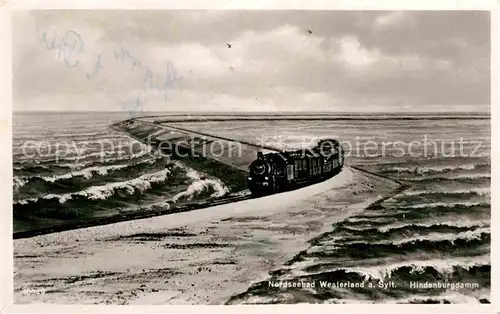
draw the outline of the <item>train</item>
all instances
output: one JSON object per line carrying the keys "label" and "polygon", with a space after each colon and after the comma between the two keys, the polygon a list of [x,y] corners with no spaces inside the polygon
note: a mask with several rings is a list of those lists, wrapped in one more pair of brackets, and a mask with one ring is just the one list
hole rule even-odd
{"label": "train", "polygon": [[340,172],[344,165],[344,151],[339,141],[335,139],[324,139],[317,142],[315,146],[309,149],[305,149],[290,151],[271,152],[266,154],[262,152],[257,152],[257,159],[252,162],[249,166],[247,180],[247,185],[252,195],[257,196],[267,195],[286,191],[325,180],[334,176]]}

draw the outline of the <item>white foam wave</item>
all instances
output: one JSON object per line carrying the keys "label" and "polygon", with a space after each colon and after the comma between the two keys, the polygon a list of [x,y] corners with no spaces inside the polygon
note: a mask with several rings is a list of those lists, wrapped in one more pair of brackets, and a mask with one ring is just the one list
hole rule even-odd
{"label": "white foam wave", "polygon": [[458,266],[464,269],[468,270],[473,267],[486,265],[490,265],[490,255],[483,255],[478,257],[468,257],[448,259],[419,260],[417,261],[405,261],[381,266],[359,267],[350,267],[340,268],[348,272],[355,272],[361,274],[367,279],[373,278],[374,279],[383,280],[391,277],[397,269],[404,267],[411,267],[412,269],[410,273],[423,273],[427,267],[431,267],[435,269],[443,275],[450,274],[454,271],[454,268]]}
{"label": "white foam wave", "polygon": [[[330,270],[342,270],[347,273],[356,273],[364,277],[364,280],[374,279],[383,281],[392,278],[396,271],[404,267],[410,269],[410,274],[421,274],[428,268],[432,268],[444,276],[452,274],[457,266],[466,270],[470,270],[471,268],[480,266],[491,265],[490,257],[487,253],[486,255],[449,258],[408,260],[404,260],[397,262],[386,262],[382,261],[383,264],[364,266],[349,266],[336,268]],[[324,270],[314,271],[307,271],[312,266],[321,266],[321,259],[314,257],[310,257],[303,261],[294,263],[286,268],[290,271],[279,278],[283,280],[291,279],[303,276],[311,276],[323,274]]]}
{"label": "white foam wave", "polygon": [[137,158],[142,157],[148,154],[153,154],[151,147],[148,148],[135,153],[132,153],[126,150],[116,151],[99,152],[74,157],[64,158],[64,160],[72,160],[77,162],[82,159],[92,158],[93,157],[97,157],[105,161],[107,157],[109,161],[116,161],[133,159]]}
{"label": "white foam wave", "polygon": [[346,222],[353,223],[368,223],[383,220],[387,220],[387,217],[381,216],[370,216],[365,214],[365,216],[361,217],[356,216],[354,217],[350,217],[346,219]]}
{"label": "white foam wave", "polygon": [[[100,161],[105,162],[111,162],[129,160],[131,161],[135,159],[139,159],[149,154],[154,158],[159,158],[162,156],[153,151],[143,151],[145,152],[140,152],[133,155],[128,155],[106,159],[104,158]],[[58,166],[63,167],[65,167],[73,169],[80,169],[93,164],[95,163],[95,161],[79,162],[80,160],[75,158],[74,163],[68,163],[58,164]]]}
{"label": "white foam wave", "polygon": [[110,166],[96,167],[91,167],[87,168],[77,171],[71,172],[64,174],[45,177],[41,177],[42,180],[49,182],[54,182],[59,180],[68,179],[79,176],[83,177],[86,179],[92,178],[93,175],[97,173],[99,175],[107,175],[111,171],[119,169],[125,168],[129,165],[114,165]]}
{"label": "white foam wave", "polygon": [[377,300],[377,301],[365,299],[350,299],[346,298],[338,299],[329,299],[324,301],[323,304],[371,304],[376,303],[391,304],[395,304],[424,303],[430,300],[437,303],[442,304],[448,304],[448,302],[452,304],[459,304],[480,303],[478,298],[470,296],[465,295],[458,292],[453,291],[433,296],[429,295],[415,295],[403,298],[398,298],[393,299],[389,298],[382,300]]}
{"label": "white foam wave", "polygon": [[[398,235],[399,240],[391,240],[375,241],[371,241],[370,244],[377,245],[395,245],[397,246],[412,243],[419,241],[428,241],[432,242],[449,241],[453,244],[456,240],[477,240],[481,239],[482,235],[485,233],[491,234],[491,231],[489,227],[482,227],[477,229],[456,233],[450,233],[432,232],[428,234],[420,236],[411,236],[401,235],[406,238],[401,239]],[[340,236],[336,237],[333,237],[328,240],[323,242],[321,247],[317,247],[317,251],[323,251],[325,250],[323,246],[330,246],[334,245],[337,240],[343,239],[346,237]],[[352,237],[352,241],[347,241],[342,244],[351,244],[359,242],[360,236]],[[341,248],[339,247],[331,250],[334,251]],[[384,231],[390,230],[389,228]],[[313,248],[312,251],[316,251]]]}
{"label": "white foam wave", "polygon": [[93,162],[76,163],[76,162],[74,163],[68,163],[58,164],[59,167],[61,167],[73,169],[80,169],[85,167],[93,163]]}
{"label": "white foam wave", "polygon": [[142,207],[138,207],[138,209],[142,209],[143,208],[147,210],[161,210],[170,209],[171,207],[170,203],[164,201],[160,201],[162,202],[159,202]]}
{"label": "white foam wave", "polygon": [[14,189],[18,189],[28,183],[28,180],[24,178],[16,176],[15,177],[14,175],[13,180]]}
{"label": "white foam wave", "polygon": [[490,225],[488,221],[471,221],[469,220],[465,221],[448,221],[438,222],[434,221],[427,223],[406,223],[392,224],[376,228],[380,233],[386,233],[392,230],[399,229],[411,226],[421,227],[426,228],[434,226],[440,226],[447,227],[445,226],[454,227],[464,228],[479,227],[485,227]]}
{"label": "white foam wave", "polygon": [[248,190],[243,190],[238,192],[232,193],[231,192],[231,196],[244,196],[251,195],[251,192]]}
{"label": "white foam wave", "polygon": [[[78,161],[84,159],[92,158],[96,157],[102,159],[115,156],[127,155],[129,153],[126,151],[104,151],[100,152],[94,152],[87,154],[79,154],[74,156],[62,157],[61,158],[62,160],[71,161]],[[121,158],[119,157],[114,160]],[[125,156],[128,157],[130,156]]]}
{"label": "white foam wave", "polygon": [[119,150],[108,150],[100,151],[100,147],[93,147],[82,150],[74,151],[69,154],[63,153],[65,154],[58,155],[55,153],[36,159],[32,156],[24,156],[17,159],[15,163],[24,164],[39,164],[63,161],[70,161],[79,162],[84,159],[95,158],[99,159],[102,161],[106,161],[125,160],[137,158],[150,154],[154,154],[153,148],[142,143],[137,142],[135,145],[139,145],[139,150],[135,151],[130,150],[132,146]]}
{"label": "white foam wave", "polygon": [[[92,158],[97,157],[101,159],[118,155],[125,155],[129,153],[126,151],[104,151],[100,152],[93,152],[88,154],[84,154],[81,152],[75,153],[68,155],[59,155],[53,154],[49,156],[45,156],[39,159],[33,159],[32,156],[20,158],[17,162],[21,164],[33,163],[39,165],[39,164],[55,162],[62,161],[75,161],[77,162],[83,159]],[[126,158],[130,158],[130,156],[125,156]]]}
{"label": "white foam wave", "polygon": [[185,191],[179,193],[172,198],[173,202],[177,202],[179,199],[184,198],[190,200],[197,195],[211,188],[214,190],[210,197],[219,197],[223,196],[228,193],[229,193],[229,189],[225,186],[221,180],[217,179],[213,179],[205,178],[203,174],[193,169],[187,167],[177,162],[176,165],[185,169],[186,171],[186,176],[192,180],[192,182]]}
{"label": "white foam wave", "polygon": [[489,174],[474,174],[472,175],[461,175],[450,177],[448,178],[452,180],[459,179],[490,179],[491,177],[491,175]]}
{"label": "white foam wave", "polygon": [[[69,179],[73,177],[80,176],[84,177],[86,179],[92,178],[94,174],[103,175],[107,175],[111,171],[126,168],[130,166],[130,164],[125,164],[121,165],[100,166],[90,167],[77,171],[70,172],[65,174],[52,176],[48,177],[41,177],[42,180],[49,182],[53,182],[64,179]],[[148,159],[134,164],[132,165],[149,164],[153,164],[158,158]]]}
{"label": "white foam wave", "polygon": [[[38,176],[14,177],[14,188],[17,189],[27,184],[31,178],[38,178],[47,182],[55,182],[60,180],[69,179],[80,176],[86,179],[90,179],[96,174],[104,176],[105,175],[112,171],[126,168],[130,166],[129,164],[125,164],[121,165],[97,166],[85,168],[81,170],[76,171],[72,171],[64,174],[42,177]],[[152,164],[159,158],[155,157],[157,158],[144,160],[138,163],[133,164],[135,165],[144,164]],[[70,167],[77,167],[74,165],[67,165]]]}
{"label": "white foam wave", "polygon": [[[110,134],[105,132],[84,132],[80,133],[74,133],[58,134],[51,136],[51,139],[58,139],[62,138],[67,139],[84,137],[93,138],[97,136],[106,136],[104,135],[110,136]],[[15,136],[13,140],[16,142],[18,142],[36,139],[38,138],[42,138],[46,139],[46,137],[47,136],[34,134],[34,132],[28,132],[24,133],[21,133]]]}
{"label": "white foam wave", "polygon": [[483,202],[436,202],[434,203],[427,203],[417,204],[409,206],[403,206],[400,208],[407,209],[429,208],[435,208],[442,207],[451,208],[459,206],[467,207],[471,207],[483,205],[487,205]]}
{"label": "white foam wave", "polygon": [[[133,140],[126,135],[121,133],[101,133],[86,133],[76,134],[56,135],[49,138],[43,138],[45,139],[38,144],[50,145],[55,148],[60,148],[65,150],[63,151],[72,151],[84,149],[93,145],[100,145],[108,142],[116,145],[121,143],[124,144],[129,143]],[[32,141],[33,137],[28,139],[22,139],[16,140],[13,144],[13,149],[21,149],[25,146],[26,148],[33,148],[37,146],[27,141]]]}
{"label": "white foam wave", "polygon": [[447,292],[434,296],[417,295],[404,298],[396,299],[388,299],[382,302],[388,304],[400,303],[403,304],[424,302],[429,300],[436,301],[442,304],[446,302],[453,304],[459,304],[480,303],[479,298],[471,296],[466,295],[455,291],[447,291]]}
{"label": "white foam wave", "polygon": [[491,179],[491,174],[478,173],[476,174],[467,174],[452,176],[438,176],[428,177],[408,178],[403,178],[403,180],[416,182],[426,180],[431,180],[433,179],[438,180],[442,179],[443,180],[460,180],[465,179],[469,180],[482,179]]}
{"label": "white foam wave", "polygon": [[485,188],[473,188],[469,189],[447,190],[441,190],[443,191],[437,190],[405,190],[402,194],[402,195],[409,196],[415,196],[433,194],[451,194],[449,195],[458,194],[465,194],[474,193],[481,196],[489,196],[490,194],[491,189],[487,187]]}
{"label": "white foam wave", "polygon": [[[43,197],[43,199],[58,199],[60,203],[64,203],[76,196],[83,196],[92,200],[104,200],[115,194],[116,190],[124,190],[131,195],[138,191],[143,192],[151,188],[151,183],[158,183],[166,181],[170,172],[169,168],[154,173],[146,174],[139,177],[126,181],[110,183],[99,186],[93,186],[80,192],[62,194],[58,195],[54,194],[50,194]],[[28,201],[36,201],[39,199],[28,199],[17,201],[18,204],[27,204]]]}
{"label": "white foam wave", "polygon": [[427,166],[405,167],[394,167],[389,170],[396,171],[400,173],[413,173],[420,174],[435,173],[446,172],[456,170],[472,170],[476,169],[476,167],[481,165],[473,164],[464,164],[466,165],[444,166]]}
{"label": "white foam wave", "polygon": [[372,242],[370,243],[377,244],[387,244],[400,245],[408,243],[412,243],[418,241],[433,241],[431,242],[448,241],[453,242],[457,240],[473,240],[480,239],[483,233],[489,233],[491,232],[490,228],[479,228],[474,230],[462,232],[456,234],[450,233],[441,233],[435,232],[428,234],[424,236],[410,237],[396,241],[386,242],[388,241]]}

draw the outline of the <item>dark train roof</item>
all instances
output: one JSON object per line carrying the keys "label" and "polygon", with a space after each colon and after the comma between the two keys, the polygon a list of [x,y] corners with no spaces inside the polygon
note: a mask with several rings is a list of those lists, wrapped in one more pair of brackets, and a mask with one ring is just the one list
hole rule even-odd
{"label": "dark train roof", "polygon": [[[266,159],[272,159],[276,160],[277,159],[286,162],[290,159],[302,158],[313,157],[318,157],[321,153],[321,149],[335,149],[340,151],[341,146],[338,140],[332,139],[323,139],[318,141],[316,145],[310,148],[296,150],[290,151],[285,151],[273,153],[261,154],[261,158]],[[329,143],[333,145],[328,146],[327,144],[325,147],[324,143]]]}

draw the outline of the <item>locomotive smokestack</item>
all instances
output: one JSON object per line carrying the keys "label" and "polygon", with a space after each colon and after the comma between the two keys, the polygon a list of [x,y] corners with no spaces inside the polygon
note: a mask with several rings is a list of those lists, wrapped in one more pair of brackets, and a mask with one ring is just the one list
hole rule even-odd
{"label": "locomotive smokestack", "polygon": [[257,154],[257,159],[258,159],[262,160],[263,158],[263,154],[260,150]]}

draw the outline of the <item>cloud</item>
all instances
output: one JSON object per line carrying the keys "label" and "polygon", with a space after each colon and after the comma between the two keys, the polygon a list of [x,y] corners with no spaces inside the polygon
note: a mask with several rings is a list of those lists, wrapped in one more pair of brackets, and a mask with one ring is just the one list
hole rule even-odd
{"label": "cloud", "polygon": [[[14,19],[14,105],[16,109],[31,109],[36,108],[78,110],[93,109],[124,110],[139,97],[146,110],[286,110],[395,111],[403,109],[434,110],[442,106],[464,108],[464,102],[487,111],[489,100],[489,15],[475,12],[437,12],[285,11],[121,11],[38,11],[18,13]],[[60,51],[47,49],[36,30],[37,26],[52,38],[62,39],[70,30],[81,36],[83,49],[71,53],[79,62],[79,67],[67,67]],[[78,44],[74,38],[67,43]],[[101,67],[96,71],[97,59]]]}
{"label": "cloud", "polygon": [[376,62],[381,58],[381,53],[377,50],[370,50],[362,47],[358,39],[354,36],[348,36],[344,37],[337,41],[339,48],[339,54],[337,58],[338,59],[346,63],[347,66],[360,67],[367,67],[374,64]]}
{"label": "cloud", "polygon": [[383,29],[391,27],[404,27],[412,24],[413,20],[411,15],[404,11],[395,11],[387,13],[379,15],[375,18],[374,25],[377,29]]}
{"label": "cloud", "polygon": [[220,54],[219,50],[204,46],[198,43],[181,43],[181,44],[170,46],[157,45],[148,50],[149,57],[159,64],[164,64],[167,62],[174,62],[177,70],[181,73],[188,73],[194,70],[201,76],[208,77],[222,75],[228,72],[228,64]]}

